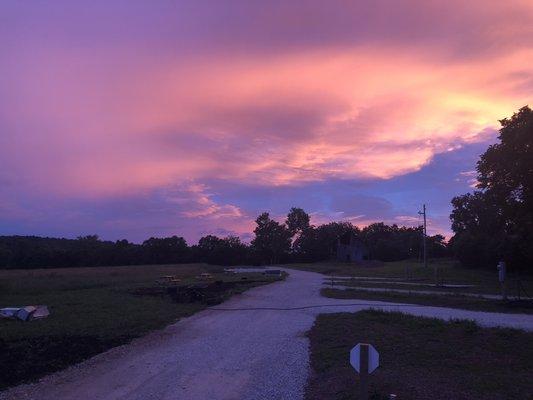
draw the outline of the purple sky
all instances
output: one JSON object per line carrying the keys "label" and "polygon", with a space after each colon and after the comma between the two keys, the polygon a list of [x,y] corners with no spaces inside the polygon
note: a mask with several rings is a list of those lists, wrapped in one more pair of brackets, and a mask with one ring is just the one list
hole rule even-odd
{"label": "purple sky", "polygon": [[361,227],[376,220],[416,226],[422,202],[428,205],[430,232],[450,235],[450,198],[472,190],[476,159],[497,137],[498,121],[530,102],[533,89],[533,7],[531,1],[372,1],[170,1],[34,2],[4,1],[0,8],[0,234],[28,234],[71,237],[95,233],[106,239],[126,238],[139,242],[151,236],[182,235],[191,243],[206,234],[236,234],[248,240],[256,216],[265,210],[280,218],[294,205],[311,213],[314,223],[348,219]]}

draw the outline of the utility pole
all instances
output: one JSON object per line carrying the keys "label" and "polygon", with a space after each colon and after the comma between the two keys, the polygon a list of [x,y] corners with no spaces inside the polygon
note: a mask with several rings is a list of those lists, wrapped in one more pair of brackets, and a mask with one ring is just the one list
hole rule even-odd
{"label": "utility pole", "polygon": [[423,211],[417,213],[424,216],[423,217],[423,233],[422,231],[423,239],[423,253],[424,267],[428,268],[427,259],[427,254],[426,239],[427,233],[426,212],[426,206],[424,203],[423,207]]}

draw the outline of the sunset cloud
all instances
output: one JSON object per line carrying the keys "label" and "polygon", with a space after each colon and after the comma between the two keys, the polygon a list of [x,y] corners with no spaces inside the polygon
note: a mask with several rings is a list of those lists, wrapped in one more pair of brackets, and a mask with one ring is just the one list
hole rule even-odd
{"label": "sunset cloud", "polygon": [[[2,60],[0,64],[0,158],[5,177],[17,184],[1,187],[0,194],[16,191],[18,199],[37,196],[86,201],[140,198],[148,193],[171,191],[161,202],[180,205],[177,219],[208,219],[219,228],[231,231],[249,228],[255,201],[238,205],[224,198],[226,190],[214,195],[208,182],[270,188],[301,187],[331,181],[388,181],[425,169],[437,156],[492,139],[499,120],[531,101],[533,82],[533,5],[527,1],[498,2],[427,1],[379,2],[272,2],[267,5],[253,2],[132,2],[125,8],[118,2],[98,3],[90,7],[66,2],[46,5],[14,3],[3,4],[4,23],[0,25]],[[401,204],[393,204],[390,218],[402,221]],[[14,200],[4,201],[0,211],[4,219]],[[355,210],[345,212],[344,217],[365,215]]]}

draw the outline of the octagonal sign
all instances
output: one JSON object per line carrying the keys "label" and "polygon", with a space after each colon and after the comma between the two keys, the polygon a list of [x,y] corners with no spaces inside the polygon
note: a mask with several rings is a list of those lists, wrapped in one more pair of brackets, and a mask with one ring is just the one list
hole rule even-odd
{"label": "octagonal sign", "polygon": [[368,374],[372,373],[379,365],[379,354],[371,344],[359,343],[354,347],[353,347],[350,353],[350,363],[357,372],[359,373],[361,369],[361,350],[362,346],[368,346]]}

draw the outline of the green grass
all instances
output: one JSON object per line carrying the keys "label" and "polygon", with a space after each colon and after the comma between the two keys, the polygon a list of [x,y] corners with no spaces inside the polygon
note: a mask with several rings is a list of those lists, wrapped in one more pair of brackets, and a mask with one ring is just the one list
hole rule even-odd
{"label": "green grass", "polygon": [[[264,282],[241,282],[241,276],[224,275],[222,267],[199,264],[186,265],[144,266],[19,270],[0,270],[0,307],[39,304],[48,305],[51,313],[48,318],[26,322],[0,319],[0,389],[31,380],[73,364],[112,347],[126,343],[153,330],[158,329],[205,308],[202,303],[175,303],[167,296],[134,296],[132,290],[141,287],[153,287],[160,276],[175,275],[181,278],[184,284],[194,282],[196,275],[202,272],[212,272],[216,280],[239,281],[239,285],[225,295],[239,293],[253,286],[271,282],[276,279],[260,277]],[[250,279],[259,279],[260,274],[250,274]]]}
{"label": "green grass", "polygon": [[[492,270],[482,269],[470,269],[462,267],[454,261],[445,259],[430,260],[428,269],[415,260],[407,260],[396,262],[357,264],[330,262],[326,262],[307,264],[291,264],[289,268],[301,269],[331,275],[363,277],[398,278],[403,280],[421,283],[435,283],[434,269],[437,269],[437,284],[471,284],[476,286],[465,291],[476,293],[499,294],[501,290],[495,265]],[[508,277],[508,295],[514,295],[517,290],[517,279],[520,278],[520,283],[527,294],[533,297],[533,276],[529,275],[518,276],[509,272]],[[365,285],[380,287],[381,283],[365,283]],[[424,289],[434,289],[428,287]]]}
{"label": "green grass", "polygon": [[354,314],[343,313],[320,315],[309,333],[312,374],[306,390],[306,400],[333,399],[340,400],[357,399],[358,377],[349,364],[349,351],[358,342],[372,343],[380,354],[380,366],[370,377],[371,399],[387,399],[388,394],[395,393],[398,399],[423,400],[429,399],[436,400],[497,400],[530,399],[533,392],[533,362],[533,334],[511,329],[481,328],[472,322],[461,321],[447,322],[395,313],[364,311]]}
{"label": "green grass", "polygon": [[332,298],[343,299],[356,299],[425,305],[479,311],[521,314],[533,314],[533,302],[518,302],[510,301],[508,302],[456,295],[437,295],[417,294],[414,291],[410,294],[406,293],[386,292],[373,292],[369,291],[352,289],[342,290],[329,288],[325,287],[321,292],[323,296]]}

